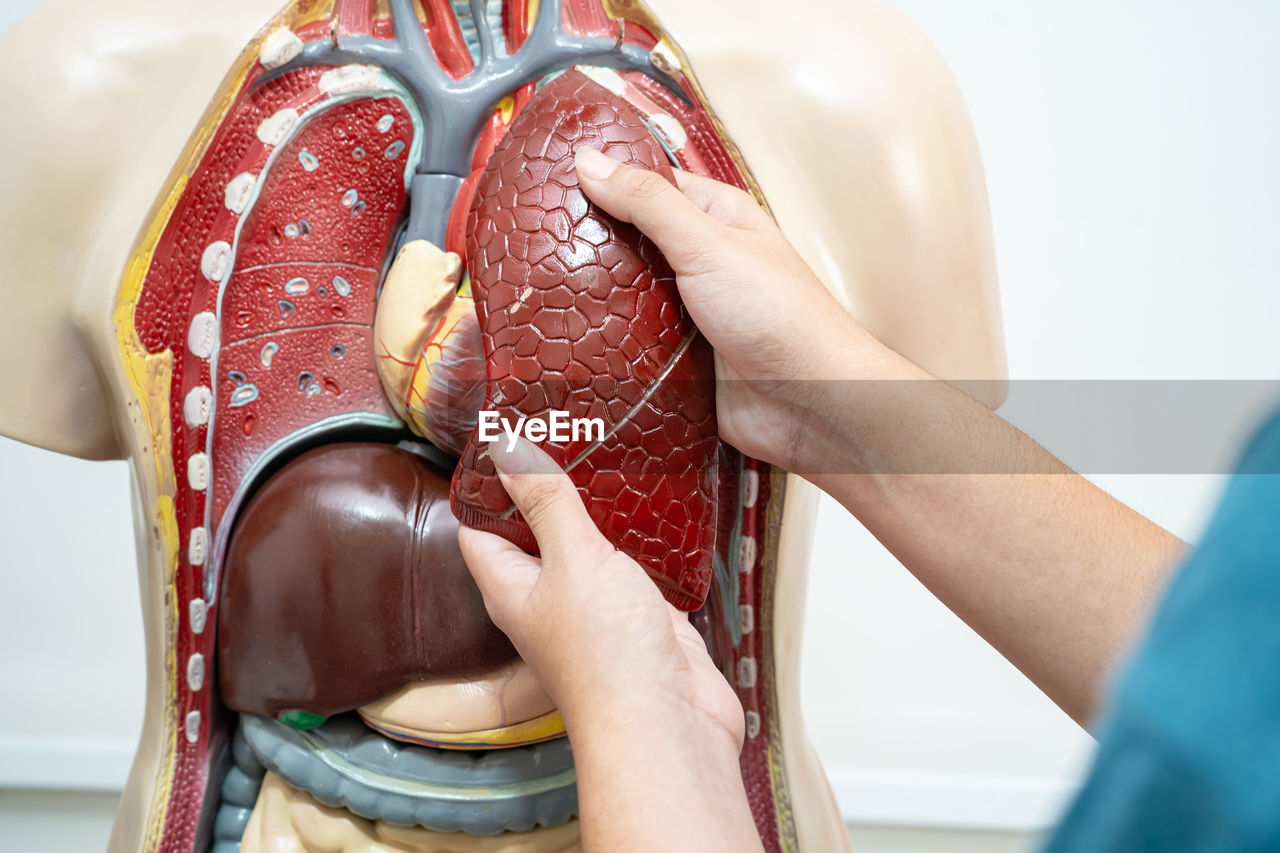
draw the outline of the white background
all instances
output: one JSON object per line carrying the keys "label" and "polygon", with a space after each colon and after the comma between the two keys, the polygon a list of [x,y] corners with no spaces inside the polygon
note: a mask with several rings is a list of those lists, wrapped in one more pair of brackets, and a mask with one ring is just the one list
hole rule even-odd
{"label": "white background", "polygon": [[[1146,0],[1052,3],[1027,0],[897,0],[946,55],[970,107],[986,162],[997,241],[1011,374],[1016,378],[1273,378],[1280,374],[1279,204],[1280,6],[1261,0],[1217,4]],[[1087,764],[1092,741],[931,597],[836,505],[822,505],[809,605],[803,693],[809,725],[861,850],[1020,850],[1051,820]],[[0,809],[0,843],[44,826],[41,849],[92,849],[103,844],[113,796],[124,777],[141,720],[143,673],[127,473],[123,463],[81,463],[0,439]],[[1179,535],[1195,538],[1222,482],[1213,476],[1109,476],[1094,479]],[[1250,425],[1237,415],[1222,424],[1223,446],[1240,441]],[[0,26],[9,26],[32,2],[0,2]]]}

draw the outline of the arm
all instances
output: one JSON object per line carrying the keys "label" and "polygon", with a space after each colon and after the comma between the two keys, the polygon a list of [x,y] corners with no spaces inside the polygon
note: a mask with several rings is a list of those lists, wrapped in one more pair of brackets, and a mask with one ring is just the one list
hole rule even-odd
{"label": "arm", "polygon": [[615,851],[675,850],[744,851],[761,849],[737,764],[744,736],[743,711],[732,689],[711,661],[702,640],[685,615],[670,607],[637,563],[616,550],[598,533],[569,478],[541,451],[521,438],[511,453],[500,440],[489,447],[501,481],[538,539],[542,558],[530,557],[498,536],[462,527],[458,533],[462,552],[482,592],[491,618],[508,636],[558,706],[572,744],[577,777],[584,849]]}
{"label": "arm", "polygon": [[877,341],[841,308],[748,195],[712,181],[681,173],[681,193],[658,177],[580,154],[579,177],[591,198],[618,218],[634,222],[657,243],[674,267],[687,309],[717,351],[718,413],[723,437],[744,452],[801,473],[827,491],[858,517],[932,592],[998,649],[1076,720],[1086,720],[1096,705],[1106,673],[1136,627],[1137,620],[1184,543],[1094,487],[983,405],[940,381]]}
{"label": "arm", "polygon": [[[1035,442],[970,397],[938,380],[896,383],[840,383],[825,417],[819,418],[798,468],[852,512],[930,591],[987,640],[1078,722],[1085,723],[1097,707],[1110,669],[1135,632],[1146,609],[1185,543],[1072,472]],[[872,341],[859,341],[855,331],[845,346],[867,358],[866,376],[927,380],[923,371]],[[823,457],[822,445],[851,455],[853,465]],[[815,473],[852,468],[864,475]]]}

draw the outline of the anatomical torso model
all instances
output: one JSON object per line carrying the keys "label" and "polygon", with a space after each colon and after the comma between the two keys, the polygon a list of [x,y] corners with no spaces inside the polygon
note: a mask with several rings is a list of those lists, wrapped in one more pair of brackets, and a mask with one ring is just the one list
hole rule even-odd
{"label": "anatomical torso model", "polygon": [[569,473],[601,531],[642,565],[670,602],[690,614],[743,703],[747,734],[741,769],[765,850],[829,850],[845,845],[842,823],[804,731],[798,705],[799,632],[815,493],[802,480],[742,455],[717,440],[710,350],[683,313],[671,270],[647,238],[591,206],[575,183],[573,152],[587,145],[669,177],[676,166],[750,190],[863,324],[942,377],[985,381],[988,402],[999,401],[1003,359],[982,171],[964,112],[939,59],[893,10],[869,3],[657,2],[610,0],[295,0],[278,13],[270,0],[207,4],[135,0],[109,8],[48,4],[5,36],[6,190],[0,313],[0,432],[66,453],[133,460],[148,660],[147,720],[112,839],[113,851],[552,851],[577,849],[576,784],[563,720],[487,614],[455,544],[458,519],[534,548],[476,433],[480,411],[547,421],[563,411],[588,424],[543,445]]}

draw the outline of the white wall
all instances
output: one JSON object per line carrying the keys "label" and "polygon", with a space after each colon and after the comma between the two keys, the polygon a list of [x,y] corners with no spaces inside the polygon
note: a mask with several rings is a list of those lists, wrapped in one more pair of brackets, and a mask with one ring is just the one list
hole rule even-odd
{"label": "white wall", "polygon": [[[1260,0],[1219,4],[1086,0],[1065,4],[1019,0],[897,0],[942,49],[969,103],[987,164],[1002,281],[1011,371],[1015,378],[1269,378],[1280,374],[1280,289],[1276,285],[1280,224],[1280,133],[1273,82],[1280,78],[1280,6]],[[822,506],[811,594],[803,691],[811,730],[864,850],[1018,850],[1027,843],[1022,835],[1046,827],[1087,761],[1091,742],[1016,672],[934,600],[836,505]],[[124,464],[75,462],[0,439],[0,685],[0,813],[0,838],[26,838],[33,827],[57,826],[58,840],[42,839],[42,849],[93,849],[85,839],[105,838],[110,795],[39,795],[15,789],[58,786],[112,792],[123,780],[141,716],[143,663]],[[1183,536],[1194,537],[1221,482],[1214,476],[1099,476],[1101,485]],[[0,26],[7,26],[33,2],[0,1]],[[1237,414],[1222,427],[1222,443],[1236,442],[1248,425]]]}
{"label": "white wall", "polygon": [[[1002,285],[1011,375],[1016,379],[1255,379],[1280,377],[1280,289],[1276,285],[1280,222],[1280,136],[1275,81],[1280,78],[1280,6],[1265,1],[1228,3],[984,0],[896,0],[939,45],[968,101],[986,162]],[[1042,829],[1090,756],[1091,741],[1014,670],[937,602],[833,503],[823,505],[810,599],[804,696],[811,729],[846,813],[857,821]],[[1219,476],[1094,476],[1097,483],[1180,535],[1194,538],[1222,482]],[[1226,447],[1239,441],[1252,419],[1237,413],[1222,425],[1219,441]],[[1008,409],[1029,390],[1014,383]]]}

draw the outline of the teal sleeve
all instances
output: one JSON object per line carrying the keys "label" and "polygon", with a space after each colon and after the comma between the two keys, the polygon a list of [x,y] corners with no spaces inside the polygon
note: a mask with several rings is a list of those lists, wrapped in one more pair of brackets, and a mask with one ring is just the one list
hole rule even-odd
{"label": "teal sleeve", "polygon": [[1045,853],[1237,853],[1280,850],[1280,417],[1273,418],[1251,442],[1199,547],[1174,577],[1143,639],[1118,679],[1102,723],[1095,762],[1082,789]]}

